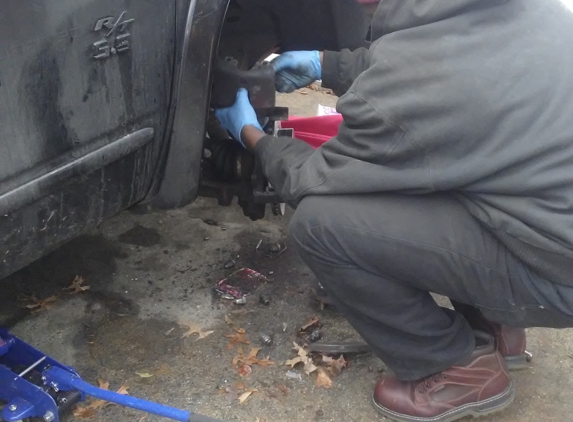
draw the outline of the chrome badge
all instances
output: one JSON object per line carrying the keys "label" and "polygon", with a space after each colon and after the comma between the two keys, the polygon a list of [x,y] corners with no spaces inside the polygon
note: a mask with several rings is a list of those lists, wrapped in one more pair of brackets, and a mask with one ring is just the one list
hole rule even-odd
{"label": "chrome badge", "polygon": [[115,55],[128,51],[131,47],[131,34],[128,30],[135,19],[123,19],[127,11],[123,11],[117,19],[112,16],[99,19],[92,30],[97,33],[100,33],[104,36],[98,41],[93,44],[94,59],[99,60],[103,60]]}

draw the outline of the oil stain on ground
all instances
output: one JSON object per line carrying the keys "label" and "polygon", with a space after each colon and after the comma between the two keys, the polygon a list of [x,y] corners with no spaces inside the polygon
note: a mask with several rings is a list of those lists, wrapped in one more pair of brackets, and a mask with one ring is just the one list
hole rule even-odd
{"label": "oil stain on ground", "polygon": [[150,228],[145,227],[141,225],[137,224],[133,228],[122,234],[118,236],[118,240],[122,243],[133,245],[135,246],[148,247],[154,246],[160,243],[161,237],[157,230]]}

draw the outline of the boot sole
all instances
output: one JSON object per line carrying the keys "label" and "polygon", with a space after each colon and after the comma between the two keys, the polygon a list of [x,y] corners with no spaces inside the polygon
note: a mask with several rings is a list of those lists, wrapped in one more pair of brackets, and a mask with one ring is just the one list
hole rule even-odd
{"label": "boot sole", "polygon": [[437,416],[428,418],[422,417],[416,417],[398,413],[384,407],[377,403],[373,394],[372,399],[375,409],[383,416],[391,420],[399,422],[452,422],[468,416],[479,417],[503,410],[513,402],[515,395],[515,391],[511,381],[508,388],[502,393],[489,399],[480,402],[472,403],[462,406]]}
{"label": "boot sole", "polygon": [[524,354],[518,355],[505,356],[504,358],[508,371],[514,371],[526,369],[530,367],[530,363],[533,357],[530,352],[525,352]]}

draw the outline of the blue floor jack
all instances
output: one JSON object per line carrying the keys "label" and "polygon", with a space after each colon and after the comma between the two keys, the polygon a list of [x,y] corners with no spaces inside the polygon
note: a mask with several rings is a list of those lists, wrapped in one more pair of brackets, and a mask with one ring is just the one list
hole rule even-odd
{"label": "blue floor jack", "polygon": [[7,330],[0,328],[0,402],[6,403],[0,415],[0,421],[17,422],[26,420],[50,422],[59,422],[60,415],[69,411],[88,396],[175,420],[186,422],[223,422],[219,420],[151,402],[101,389],[83,381],[73,368],[65,366],[26,343],[10,334]]}

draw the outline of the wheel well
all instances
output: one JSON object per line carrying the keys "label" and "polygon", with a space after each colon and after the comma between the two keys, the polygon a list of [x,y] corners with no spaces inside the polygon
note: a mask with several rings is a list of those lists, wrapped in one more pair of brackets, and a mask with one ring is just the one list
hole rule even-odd
{"label": "wheel well", "polygon": [[223,26],[220,42],[219,57],[233,57],[239,60],[242,68],[249,67],[269,53],[293,50],[338,50],[344,48],[354,49],[366,45],[366,38],[369,27],[369,20],[363,8],[354,0],[231,0]]}

